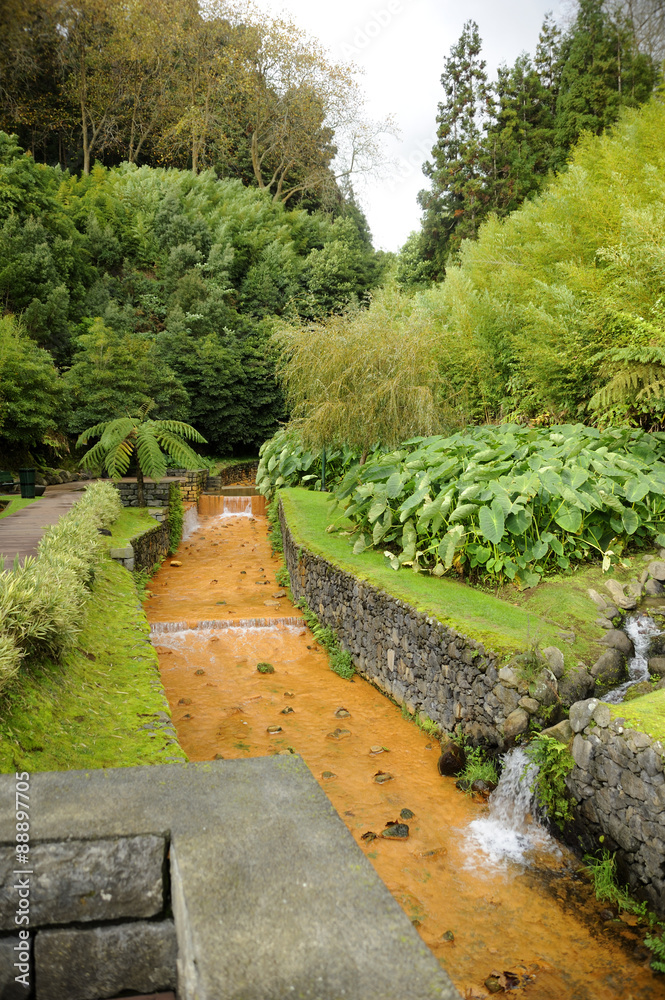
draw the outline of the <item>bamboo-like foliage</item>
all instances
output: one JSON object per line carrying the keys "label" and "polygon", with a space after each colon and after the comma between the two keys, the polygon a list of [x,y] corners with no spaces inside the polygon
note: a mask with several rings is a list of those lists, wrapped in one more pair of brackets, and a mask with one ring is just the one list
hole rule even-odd
{"label": "bamboo-like foliage", "polygon": [[22,564],[0,573],[0,691],[8,684],[18,671],[24,658],[32,656],[49,656],[57,658],[75,640],[84,618],[89,591],[104,545],[99,529],[108,527],[120,514],[122,507],[117,491],[108,483],[95,483],[90,486],[68,514],[46,530],[39,544],[37,557],[29,557]]}
{"label": "bamboo-like foliage", "polygon": [[357,310],[342,316],[332,316],[316,325],[281,328],[274,337],[279,353],[277,372],[305,447],[340,446],[345,444],[366,454],[374,444],[395,445],[406,436],[435,433],[443,424],[443,410],[440,397],[440,379],[436,358],[436,342],[431,332],[421,324],[404,325],[398,296],[388,293],[377,299],[370,310]]}

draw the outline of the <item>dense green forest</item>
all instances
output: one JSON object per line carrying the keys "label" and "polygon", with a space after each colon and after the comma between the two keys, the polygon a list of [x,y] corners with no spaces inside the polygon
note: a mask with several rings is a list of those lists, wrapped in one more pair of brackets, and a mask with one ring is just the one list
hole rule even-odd
{"label": "dense green forest", "polygon": [[432,189],[422,195],[423,224],[396,261],[373,250],[366,219],[354,200],[351,177],[375,157],[378,124],[366,121],[353,75],[286,21],[265,19],[248,3],[207,5],[140,0],[121,10],[106,0],[86,0],[74,7],[59,0],[11,1],[0,15],[8,42],[0,55],[0,458],[4,466],[64,455],[83,428],[156,402],[155,418],[187,420],[206,438],[211,455],[256,450],[290,414],[302,423],[305,446],[352,445],[361,459],[377,444],[395,446],[407,436],[486,422],[624,424],[660,429],[663,411],[665,113],[659,64],[665,36],[660,2],[580,0],[565,27],[546,16],[534,57],[523,54],[491,84],[485,73],[478,27],[470,21],[444,63],[437,141],[426,169]]}
{"label": "dense green forest", "polygon": [[46,441],[57,448],[67,436],[155,399],[160,417],[190,421],[206,437],[214,454],[257,447],[286,415],[276,379],[268,337],[276,316],[313,319],[362,301],[381,277],[382,259],[373,252],[362,214],[351,204],[341,206],[336,215],[290,210],[258,189],[234,180],[220,181],[211,170],[194,176],[190,171],[125,165],[115,168],[94,167],[89,175],[76,176],[35,162],[7,134],[0,134],[0,288],[5,314],[0,321],[0,439],[5,451]]}

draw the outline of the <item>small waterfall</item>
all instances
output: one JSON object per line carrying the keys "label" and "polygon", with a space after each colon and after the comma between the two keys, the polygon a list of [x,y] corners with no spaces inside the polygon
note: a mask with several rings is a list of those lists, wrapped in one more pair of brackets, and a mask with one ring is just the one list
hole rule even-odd
{"label": "small waterfall", "polygon": [[188,622],[160,622],[152,623],[150,629],[151,636],[188,631],[229,630],[227,629],[242,630],[278,628],[305,628],[306,624],[303,618],[292,616],[288,616],[281,618],[262,618],[227,620],[208,620],[200,621],[195,624]]}
{"label": "small waterfall", "polygon": [[489,800],[489,816],[471,822],[468,828],[467,848],[471,848],[470,864],[477,866],[490,865],[494,867],[503,867],[509,862],[526,864],[528,855],[535,851],[559,852],[555,842],[539,822],[537,816],[537,807],[534,790],[538,767],[521,748],[516,748],[504,756],[504,765],[499,783]]}
{"label": "small waterfall", "polygon": [[243,516],[252,517],[252,496],[223,496],[223,509],[222,516]]}
{"label": "small waterfall", "polygon": [[186,510],[183,519],[182,541],[188,540],[193,533],[199,529],[200,525],[197,509],[195,505],[191,505]]}
{"label": "small waterfall", "polygon": [[623,701],[628,689],[635,684],[650,679],[647,660],[647,654],[651,640],[655,636],[662,634],[662,630],[647,613],[629,615],[624,624],[623,629],[633,642],[635,649],[635,655],[628,663],[629,677],[628,681],[610,691],[602,697],[602,701],[617,705]]}

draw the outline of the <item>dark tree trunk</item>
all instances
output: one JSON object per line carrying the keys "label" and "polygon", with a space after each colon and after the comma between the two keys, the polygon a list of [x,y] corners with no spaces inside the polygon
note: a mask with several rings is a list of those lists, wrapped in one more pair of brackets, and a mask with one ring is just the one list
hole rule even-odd
{"label": "dark tree trunk", "polygon": [[140,508],[145,507],[144,480],[141,468],[137,458],[137,468],[136,472],[137,480],[138,505]]}

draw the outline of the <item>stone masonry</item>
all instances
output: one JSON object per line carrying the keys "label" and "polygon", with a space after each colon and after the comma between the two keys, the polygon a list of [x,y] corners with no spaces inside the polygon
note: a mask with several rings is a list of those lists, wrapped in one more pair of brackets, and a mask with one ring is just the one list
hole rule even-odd
{"label": "stone masonry", "polygon": [[618,718],[612,720],[609,706],[594,698],[571,705],[570,722],[573,732],[572,753],[576,765],[568,780],[569,788],[578,805],[576,831],[585,850],[597,850],[600,845],[616,853],[621,874],[639,898],[647,897],[651,905],[661,916],[665,916],[665,768],[662,743],[641,732],[625,728],[625,720]]}
{"label": "stone masonry", "polygon": [[321,558],[296,545],[280,508],[285,557],[294,598],[304,597],[323,623],[335,629],[342,645],[351,655],[358,672],[412,713],[422,712],[448,732],[458,727],[475,743],[483,742],[502,747],[517,734],[526,730],[531,716],[538,715],[557,701],[555,676],[545,669],[539,685],[529,685],[512,666],[501,667],[501,659],[482,645],[354,576],[340,570]]}

